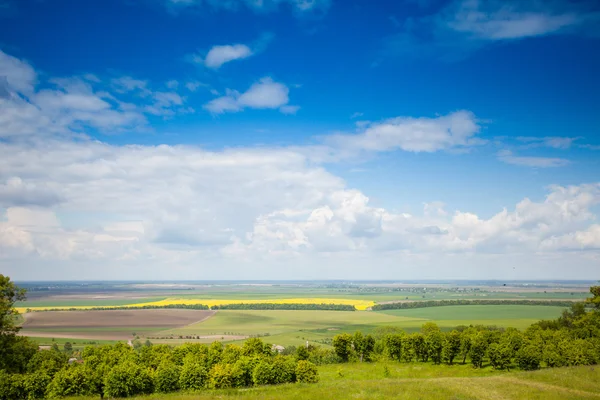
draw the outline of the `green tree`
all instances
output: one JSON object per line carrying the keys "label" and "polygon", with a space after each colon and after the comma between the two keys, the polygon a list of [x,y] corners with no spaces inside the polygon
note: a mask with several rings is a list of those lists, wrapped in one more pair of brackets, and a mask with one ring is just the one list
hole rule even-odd
{"label": "green tree", "polygon": [[511,355],[512,351],[508,345],[504,344],[493,343],[489,345],[487,352],[488,357],[493,368],[500,370],[505,369],[509,367],[511,362]]}
{"label": "green tree", "polygon": [[24,375],[23,382],[23,387],[25,395],[28,400],[35,399],[41,399],[45,398],[46,390],[52,379],[45,371],[39,371]]}
{"label": "green tree", "polygon": [[389,334],[384,336],[383,340],[384,342],[385,353],[390,359],[399,361],[402,359],[403,347],[403,336],[405,335],[399,334]]}
{"label": "green tree", "polygon": [[485,355],[487,351],[488,344],[486,339],[482,332],[478,332],[472,339],[469,355],[472,365],[476,368],[480,368],[483,366],[483,362]]}
{"label": "green tree", "polygon": [[338,357],[344,362],[348,362],[349,359],[353,352],[352,345],[353,347],[353,339],[351,335],[347,334],[341,334],[334,336],[332,343],[335,352]]}
{"label": "green tree", "polygon": [[592,305],[593,306],[598,309],[600,309],[600,286],[594,286],[590,288],[590,292],[592,296],[593,297],[586,299],[587,303]]}
{"label": "green tree", "polygon": [[26,293],[25,289],[19,288],[11,281],[9,277],[0,274],[0,336],[13,335],[17,333],[20,329],[16,323],[16,317],[19,313],[14,307],[14,303],[17,301],[24,301],[26,298]]}
{"label": "green tree", "polygon": [[310,355],[308,349],[304,346],[299,346],[296,350],[296,356],[297,360],[308,360],[308,359]]}
{"label": "green tree", "polygon": [[274,384],[276,381],[276,371],[274,371],[273,365],[270,361],[266,360],[261,360],[255,367],[253,373],[253,383],[256,385],[265,385]]}
{"label": "green tree", "polygon": [[461,343],[461,335],[458,331],[454,330],[449,332],[444,335],[442,347],[442,360],[448,364],[452,365],[456,356],[460,353]]}
{"label": "green tree", "polygon": [[67,343],[66,341],[63,347],[63,351],[68,355],[71,355],[73,352],[73,347],[71,343],[67,341]]}
{"label": "green tree", "polygon": [[66,366],[68,362],[68,356],[60,351],[48,350],[36,352],[30,359],[27,365],[27,371],[30,372],[43,371],[52,377],[57,372]]}
{"label": "green tree", "polygon": [[234,387],[236,379],[234,377],[234,370],[233,365],[229,364],[215,364],[210,371],[209,376],[208,387],[215,389],[221,389]]}
{"label": "green tree", "polygon": [[521,348],[516,354],[516,362],[520,369],[525,370],[535,370],[539,369],[542,355],[537,346],[529,344]]}
{"label": "green tree", "polygon": [[105,379],[105,385],[104,390],[106,395],[110,397],[128,397],[143,394],[148,394],[153,392],[153,381],[148,369],[130,362],[124,362],[113,367],[109,372]]}
{"label": "green tree", "polygon": [[71,396],[81,396],[90,394],[91,390],[89,383],[90,383],[87,370],[78,365],[74,365],[63,369],[57,372],[47,388],[48,397],[53,398],[59,398]]}
{"label": "green tree", "polygon": [[25,290],[15,285],[8,276],[0,275],[0,370],[4,370],[18,373],[25,372],[28,361],[37,352],[37,346],[25,337],[20,337],[16,335],[20,329],[16,322],[16,318],[19,312],[14,308],[15,301],[23,301],[26,299]]}
{"label": "green tree", "polygon": [[208,373],[205,367],[189,358],[187,359],[182,368],[181,371],[179,383],[181,388],[185,390],[199,390],[203,389],[206,385],[208,377]]}
{"label": "green tree", "polygon": [[317,367],[313,363],[304,360],[300,360],[297,364],[296,369],[296,378],[297,382],[304,383],[316,383],[319,381],[319,377]]}
{"label": "green tree", "polygon": [[154,386],[156,391],[162,393],[167,393],[176,391],[180,389],[179,382],[180,378],[181,368],[170,361],[166,360],[159,365],[154,374]]}

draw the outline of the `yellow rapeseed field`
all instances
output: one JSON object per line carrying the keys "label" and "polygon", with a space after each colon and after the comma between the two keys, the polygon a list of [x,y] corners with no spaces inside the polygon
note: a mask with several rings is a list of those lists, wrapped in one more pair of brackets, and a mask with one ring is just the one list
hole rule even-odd
{"label": "yellow rapeseed field", "polygon": [[[330,298],[299,298],[277,299],[250,300],[236,299],[190,299],[168,298],[159,301],[131,304],[120,306],[102,306],[104,309],[130,307],[157,306],[164,306],[176,304],[182,304],[189,305],[202,304],[210,307],[215,306],[244,303],[245,304],[263,304],[267,303],[288,304],[329,304],[352,305],[358,310],[365,310],[373,306],[375,302],[368,300],[342,299]],[[97,306],[61,306],[59,307],[20,307],[16,309],[21,313],[25,313],[28,308],[33,311],[58,310],[67,310],[71,309],[82,310],[90,309]]]}

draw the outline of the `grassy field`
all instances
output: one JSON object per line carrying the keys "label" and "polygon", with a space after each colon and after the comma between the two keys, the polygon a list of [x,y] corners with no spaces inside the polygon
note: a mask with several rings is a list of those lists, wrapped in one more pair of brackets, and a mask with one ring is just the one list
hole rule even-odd
{"label": "grassy field", "polygon": [[220,310],[212,317],[203,322],[161,332],[157,335],[191,336],[222,335],[238,335],[245,336],[254,335],[269,336],[264,340],[285,346],[290,345],[298,346],[308,341],[315,344],[327,344],[334,335],[341,333],[352,333],[359,330],[365,333],[371,333],[381,326],[395,326],[410,332],[417,331],[426,322],[433,321],[445,329],[450,329],[460,325],[480,324],[485,325],[495,325],[523,329],[541,319],[557,318],[564,309],[560,307],[536,306],[472,306],[452,306],[378,312],[309,311],[251,310]]}
{"label": "grassy field", "polygon": [[532,372],[500,372],[489,369],[474,369],[469,366],[451,366],[386,364],[389,373],[386,378],[383,364],[344,364],[319,367],[321,381],[316,384],[291,384],[276,386],[200,392],[193,394],[154,395],[134,398],[138,400],[160,399],[177,400],[242,399],[433,399],[451,399],[462,400],[485,399],[549,399],[600,399],[600,368],[588,367],[549,369]]}
{"label": "grassy field", "polygon": [[537,306],[521,305],[469,305],[467,306],[450,306],[397,310],[388,310],[379,312],[389,315],[413,318],[423,318],[438,321],[458,320],[469,321],[478,320],[476,321],[514,320],[517,322],[524,320],[528,321],[533,319],[537,321],[541,319],[555,319],[562,313],[564,307]]}

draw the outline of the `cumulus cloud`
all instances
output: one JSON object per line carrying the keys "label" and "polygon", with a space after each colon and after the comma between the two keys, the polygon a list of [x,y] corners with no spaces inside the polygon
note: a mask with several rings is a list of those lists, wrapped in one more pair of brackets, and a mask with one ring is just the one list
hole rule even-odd
{"label": "cumulus cloud", "polygon": [[205,105],[204,108],[212,113],[217,114],[228,112],[236,112],[241,111],[245,108],[264,109],[277,109],[286,114],[295,113],[299,107],[288,105],[289,99],[289,88],[285,85],[275,81],[269,77],[264,77],[254,84],[244,93],[228,89],[224,96],[214,99]]}
{"label": "cumulus cloud", "polygon": [[261,35],[251,46],[251,47],[245,44],[215,45],[203,56],[197,53],[189,56],[190,61],[197,64],[201,64],[211,69],[218,69],[224,64],[235,60],[239,60],[247,58],[257,54],[265,50],[265,49],[274,36],[270,33],[266,32]]}
{"label": "cumulus cloud", "polygon": [[360,127],[362,129],[356,134],[339,134],[326,138],[326,142],[335,147],[352,150],[377,151],[390,151],[398,149],[413,152],[432,152],[457,148],[464,148],[484,142],[476,137],[480,130],[480,126],[474,115],[467,111],[459,111],[447,115],[434,118],[414,118],[400,117],[377,122],[368,123]]}
{"label": "cumulus cloud", "polygon": [[[470,112],[461,111],[432,118],[401,117],[363,124],[356,133],[335,135],[317,146],[237,148],[210,151],[193,145],[115,145],[88,138],[86,129],[117,129],[154,113],[162,115],[173,109],[185,108],[185,98],[174,91],[152,91],[152,83],[130,85],[126,96],[141,99],[134,105],[122,102],[116,94],[98,88],[102,83],[84,77],[49,80],[42,90],[35,87],[36,75],[13,71],[10,75],[24,78],[6,80],[9,96],[1,97],[0,129],[0,268],[18,279],[58,277],[57,270],[74,278],[136,277],[143,271],[149,277],[265,277],[291,278],[306,271],[305,279],[317,273],[330,278],[342,276],[351,264],[353,272],[374,268],[393,277],[403,263],[419,270],[452,259],[463,268],[471,261],[474,271],[512,259],[529,266],[540,262],[537,254],[549,254],[554,260],[561,259],[561,253],[585,250],[588,258],[576,258],[584,273],[597,260],[588,255],[598,250],[598,230],[595,212],[600,201],[600,183],[575,186],[552,186],[543,200],[524,200],[487,218],[468,211],[449,211],[442,202],[427,202],[419,214],[383,207],[324,168],[322,162],[347,154],[389,151],[429,152],[455,150],[479,144],[480,121]],[[287,86],[265,77],[243,93],[228,91],[216,109],[236,111],[246,108],[284,109],[290,107]],[[11,63],[28,70],[28,63]],[[493,259],[495,254],[503,254],[502,262]],[[142,96],[142,88],[151,92]]]}
{"label": "cumulus cloud", "polygon": [[566,166],[570,164],[569,160],[563,158],[543,157],[522,156],[514,155],[511,151],[507,150],[503,150],[498,153],[498,159],[505,163],[519,166],[523,166],[539,168],[546,168],[561,167]]}
{"label": "cumulus cloud", "polygon": [[[37,85],[38,81],[36,72],[28,63],[17,59],[0,51],[0,75],[4,74],[0,82],[0,138],[8,138],[63,135],[68,136],[85,135],[85,130],[90,128],[109,133],[117,133],[124,130],[141,129],[147,125],[147,115],[155,115],[166,117],[194,111],[185,105],[185,99],[174,90],[170,92],[153,91],[148,82],[127,76],[112,79],[106,86],[97,76],[88,74],[82,77],[56,78],[48,79],[41,90]],[[125,102],[121,96],[137,99],[136,104]]]}

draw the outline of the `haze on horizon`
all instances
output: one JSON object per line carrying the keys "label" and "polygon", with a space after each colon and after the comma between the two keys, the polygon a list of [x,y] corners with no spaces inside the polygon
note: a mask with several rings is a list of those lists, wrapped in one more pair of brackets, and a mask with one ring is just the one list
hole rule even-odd
{"label": "haze on horizon", "polygon": [[135,2],[123,0],[0,0],[0,272],[17,281],[70,280],[330,280],[500,279],[509,280],[598,279],[600,260],[600,65],[600,6],[594,1],[409,0],[390,2],[323,0],[146,0]]}

